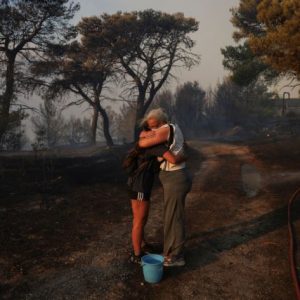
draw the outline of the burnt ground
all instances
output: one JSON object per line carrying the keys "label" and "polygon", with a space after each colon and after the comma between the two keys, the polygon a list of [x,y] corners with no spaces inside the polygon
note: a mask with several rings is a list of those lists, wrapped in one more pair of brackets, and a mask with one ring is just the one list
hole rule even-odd
{"label": "burnt ground", "polygon": [[[80,155],[70,155],[66,158],[41,153],[36,156],[0,156],[1,195],[0,204],[0,299],[295,299],[294,290],[290,275],[288,259],[287,203],[292,194],[300,187],[300,139],[285,138],[278,140],[253,140],[246,142],[232,142],[209,140],[191,141],[189,165],[194,176],[193,187],[187,198],[186,212],[187,222],[186,267],[165,270],[163,280],[158,284],[148,284],[143,281],[142,269],[127,262],[130,245],[131,212],[127,195],[124,175],[120,167],[120,161],[125,149],[119,148]],[[158,183],[154,190],[150,215],[146,230],[149,242],[161,243],[162,239],[162,190]],[[295,227],[300,238],[299,208],[300,198],[293,207]]]}

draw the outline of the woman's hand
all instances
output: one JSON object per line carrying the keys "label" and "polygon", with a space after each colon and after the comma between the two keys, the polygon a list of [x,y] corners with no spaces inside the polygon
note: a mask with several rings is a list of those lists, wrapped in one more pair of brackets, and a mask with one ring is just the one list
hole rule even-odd
{"label": "woman's hand", "polygon": [[138,143],[141,148],[146,148],[163,143],[167,141],[169,134],[169,126],[165,127],[163,127],[159,128],[154,131],[150,131],[151,133],[151,135],[143,137],[142,139],[140,136],[140,139]]}
{"label": "woman's hand", "polygon": [[150,130],[148,131],[143,130],[140,134],[139,138],[150,138],[155,136],[155,131]]}
{"label": "woman's hand", "polygon": [[167,160],[169,162],[173,164],[176,164],[184,162],[187,160],[187,156],[182,152],[176,155],[175,155],[170,151],[168,151],[164,153],[163,158]]}

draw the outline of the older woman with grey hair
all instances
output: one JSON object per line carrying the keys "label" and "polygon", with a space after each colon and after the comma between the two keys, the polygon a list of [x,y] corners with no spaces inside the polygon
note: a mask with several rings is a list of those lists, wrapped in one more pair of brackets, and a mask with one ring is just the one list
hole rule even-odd
{"label": "older woman with grey hair", "polygon": [[[191,178],[187,169],[185,162],[176,163],[174,164],[162,159],[160,169],[159,177],[163,187],[164,195],[164,258],[164,266],[168,267],[175,266],[185,266],[184,252],[185,232],[185,215],[184,211],[186,194],[190,191],[191,185]],[[184,139],[180,128],[174,124],[168,124],[168,120],[167,115],[159,108],[150,111],[144,118],[143,123],[148,126],[151,131],[141,135],[139,141],[139,146],[143,148],[151,147],[165,142],[169,147],[169,149],[174,155],[183,154],[184,148]]]}

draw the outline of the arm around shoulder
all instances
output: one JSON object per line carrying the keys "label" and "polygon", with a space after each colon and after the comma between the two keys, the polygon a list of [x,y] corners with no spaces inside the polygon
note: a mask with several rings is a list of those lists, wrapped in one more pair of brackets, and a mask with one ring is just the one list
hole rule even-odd
{"label": "arm around shoulder", "polygon": [[169,127],[162,127],[164,128],[160,128],[154,131],[155,133],[155,134],[148,137],[143,138],[139,139],[139,141],[138,143],[141,148],[146,148],[163,143],[167,141],[169,133]]}
{"label": "arm around shoulder", "polygon": [[163,158],[167,160],[169,162],[173,164],[181,163],[182,162],[186,161],[187,157],[183,154],[174,155],[172,152],[168,151],[164,153]]}

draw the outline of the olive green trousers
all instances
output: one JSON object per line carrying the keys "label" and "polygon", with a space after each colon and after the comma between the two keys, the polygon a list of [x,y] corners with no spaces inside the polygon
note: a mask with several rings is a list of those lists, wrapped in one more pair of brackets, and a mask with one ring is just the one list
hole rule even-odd
{"label": "olive green trousers", "polygon": [[159,174],[159,178],[162,184],[164,193],[164,211],[163,215],[164,219],[164,255],[169,256],[178,256],[183,255],[185,238],[185,199],[187,194],[191,188],[192,180],[188,170],[185,168],[180,170],[170,171],[165,171],[161,170]]}

